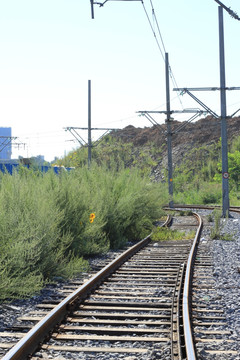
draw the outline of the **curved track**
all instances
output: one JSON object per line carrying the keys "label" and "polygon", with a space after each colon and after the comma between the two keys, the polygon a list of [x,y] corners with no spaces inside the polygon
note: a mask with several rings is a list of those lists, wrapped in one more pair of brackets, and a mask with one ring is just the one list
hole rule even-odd
{"label": "curved track", "polygon": [[[219,301],[219,288],[215,274],[215,270],[213,258],[214,254],[214,245],[212,240],[207,238],[202,238],[198,244],[192,276],[192,302],[191,306],[192,320],[191,324],[193,341],[195,349],[195,357],[200,360],[216,359],[238,359],[239,355],[238,346],[235,339],[232,336],[232,330],[229,326],[227,319],[227,314],[224,306],[224,302]],[[199,209],[208,210],[221,209],[220,206],[175,205],[180,209]],[[204,227],[207,233],[210,233],[210,228],[207,216],[203,216]],[[240,207],[230,207],[230,212],[240,213]],[[208,226],[209,230],[207,231]]]}
{"label": "curved track", "polygon": [[122,354],[138,354],[142,359],[163,358],[170,355],[172,359],[195,359],[195,347],[192,332],[191,297],[191,280],[193,275],[192,268],[201,231],[202,224],[199,216],[195,214],[195,218],[191,218],[190,228],[196,227],[197,231],[194,241],[190,240],[161,242],[156,244],[152,243],[150,235],[127,251],[96,274],[86,283],[74,291],[58,304],[41,304],[41,311],[47,314],[40,321],[38,317],[31,317],[32,321],[38,322],[29,332],[6,353],[2,360],[20,360],[48,352],[56,354],[74,353],[89,354],[98,353],[98,359],[104,359],[106,353],[118,353],[120,358]]}

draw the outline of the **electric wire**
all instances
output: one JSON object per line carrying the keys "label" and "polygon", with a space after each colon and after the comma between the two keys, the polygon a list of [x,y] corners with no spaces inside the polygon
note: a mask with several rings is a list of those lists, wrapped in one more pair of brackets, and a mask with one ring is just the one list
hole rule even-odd
{"label": "electric wire", "polygon": [[151,22],[148,14],[143,0],[140,2],[142,2],[143,8],[149,24],[153,33],[154,37],[160,52],[164,62],[165,62],[165,57],[162,51],[160,44],[158,40],[155,32]]}
{"label": "electric wire", "polygon": [[158,30],[159,36],[165,53],[166,53],[165,44],[164,46],[163,38],[161,34],[160,28],[158,22],[155,12],[153,5],[152,0],[150,0],[150,2],[152,9],[152,14],[154,19],[155,19]]}
{"label": "electric wire", "polygon": [[[164,53],[166,53],[166,49],[161,32],[158,20],[155,11],[152,0],[150,0],[150,4],[152,9],[153,22],[155,21],[157,27],[158,33],[159,39],[160,37],[160,43],[159,41],[153,25],[151,21],[145,5],[143,0],[106,0],[99,6],[103,6],[106,2],[111,1],[141,1],[143,8],[145,14],[150,27],[156,42],[161,55],[164,62],[165,64],[165,57]],[[174,87],[178,88],[177,82],[174,75],[170,65],[169,66],[169,74]],[[177,92],[177,96],[183,110],[183,105],[178,92]]]}
{"label": "electric wire", "polygon": [[[148,14],[143,0],[140,2],[142,2],[143,8],[149,24],[150,26],[160,52],[164,62],[165,64],[165,58],[164,54],[165,53],[166,53],[166,49],[160,29],[159,23],[155,12],[152,0],[150,0],[150,4],[152,9],[152,15],[154,20],[155,20],[158,31],[158,34],[161,41],[162,47],[162,48],[161,47],[159,41],[158,41],[156,33],[152,24],[150,20],[150,18]],[[169,74],[172,81],[174,87],[178,88],[177,82],[174,75],[170,65],[169,66]],[[177,94],[178,98],[178,99],[183,109],[183,105],[179,95],[179,93]],[[162,49],[163,48],[164,51],[165,52],[163,53]]]}
{"label": "electric wire", "polygon": [[[159,23],[154,9],[152,0],[150,0],[150,2],[152,9],[152,13],[156,23],[158,31],[159,36],[161,40],[162,45],[165,53],[166,53],[166,50],[162,35],[160,29]],[[170,65],[169,66],[169,74],[170,76],[174,87],[178,88],[178,86],[174,75]],[[179,93],[177,93],[178,100],[179,100],[182,107],[183,109],[183,105],[181,100],[179,96]],[[164,60],[165,62],[165,59]]]}

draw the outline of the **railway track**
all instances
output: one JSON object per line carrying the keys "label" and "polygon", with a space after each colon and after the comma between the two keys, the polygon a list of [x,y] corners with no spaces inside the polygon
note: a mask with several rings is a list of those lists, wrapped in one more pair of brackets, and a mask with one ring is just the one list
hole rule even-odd
{"label": "railway track", "polygon": [[[191,305],[192,317],[192,333],[194,341],[197,359],[238,359],[240,354],[235,345],[236,343],[231,337],[232,333],[228,327],[225,310],[224,306],[219,303],[220,296],[216,284],[216,279],[214,275],[213,260],[213,241],[208,241],[203,237],[199,243],[196,252],[196,257],[193,272]],[[208,210],[221,209],[221,206],[194,206],[194,209],[203,209]],[[240,207],[230,207],[230,211],[240,214]],[[177,205],[177,208],[191,209],[193,206]],[[206,229],[208,222],[205,215],[203,219]]]}
{"label": "railway track", "polygon": [[[38,310],[22,318],[24,332],[19,332],[19,325],[0,335],[5,341],[0,344],[0,349],[7,351],[1,360],[25,359],[56,358],[60,356],[64,359],[89,359],[93,358],[104,359],[197,359],[202,350],[197,345],[206,343],[203,339],[211,341],[220,339],[225,340],[228,335],[226,330],[211,330],[215,320],[219,323],[223,320],[219,309],[204,307],[201,294],[208,288],[202,278],[208,278],[211,261],[209,257],[209,251],[201,241],[197,250],[202,224],[199,215],[184,217],[185,226],[196,229],[195,239],[179,241],[168,241],[153,243],[150,236],[138,243],[102,269],[83,285],[73,283],[62,290],[65,297],[61,302],[57,299],[47,303],[39,304]],[[194,271],[192,265],[196,256]]]}
{"label": "railway track", "polygon": [[224,312],[224,308],[215,302],[215,301],[219,296],[214,285],[215,283],[212,266],[212,245],[203,240],[197,249],[196,259],[193,276],[192,295],[192,324],[193,334],[197,349],[197,353],[201,354],[201,353],[210,358],[214,356],[220,359],[224,356],[231,356],[238,355],[235,350],[229,350],[229,342],[235,342],[229,339],[231,333],[228,329],[226,318]]}

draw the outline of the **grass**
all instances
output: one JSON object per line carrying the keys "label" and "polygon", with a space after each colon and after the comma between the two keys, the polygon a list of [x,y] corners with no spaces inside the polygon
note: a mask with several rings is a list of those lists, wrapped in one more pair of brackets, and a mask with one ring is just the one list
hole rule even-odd
{"label": "grass", "polygon": [[192,216],[193,214],[194,213],[190,210],[180,210],[177,214],[177,215],[182,216]]}
{"label": "grass", "polygon": [[213,216],[214,221],[214,225],[212,227],[210,231],[210,235],[211,239],[220,239],[221,235],[220,233],[221,231],[221,211],[215,209],[212,214]]}
{"label": "grass", "polygon": [[176,230],[174,230],[170,228],[163,227],[159,227],[155,229],[154,229],[151,239],[154,241],[158,241],[177,240],[182,240],[193,239],[195,236],[195,231],[188,232]]}
{"label": "grass", "polygon": [[210,236],[212,240],[216,239],[218,240],[233,241],[234,239],[234,234],[227,234],[229,233],[224,234],[222,231],[221,220],[221,210],[218,210],[216,208],[208,218],[208,221],[214,221],[213,226],[210,231]]}

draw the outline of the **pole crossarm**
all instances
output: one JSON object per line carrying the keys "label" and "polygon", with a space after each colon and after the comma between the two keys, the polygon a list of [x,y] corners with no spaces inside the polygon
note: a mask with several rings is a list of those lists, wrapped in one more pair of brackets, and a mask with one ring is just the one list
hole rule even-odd
{"label": "pole crossarm", "polygon": [[205,112],[203,111],[201,111],[195,114],[189,119],[186,121],[175,130],[174,129],[173,134],[176,134],[177,133],[182,129],[189,123],[193,121],[199,116]]}
{"label": "pole crossarm", "polygon": [[[213,116],[216,118],[219,118],[219,116],[208,107],[194,95],[190,92],[193,91],[219,91],[226,90],[231,91],[240,90],[240,87],[203,87],[199,88],[174,88],[173,91],[181,92],[182,95],[186,93],[190,96],[197,102],[208,112]],[[233,117],[240,109],[236,111],[231,117]]]}
{"label": "pole crossarm", "polygon": [[235,116],[240,110],[239,108],[238,110],[233,113],[230,117],[231,118]]}
{"label": "pole crossarm", "polygon": [[[176,114],[185,113],[200,113],[202,114],[207,112],[199,109],[184,109],[182,110],[171,110],[170,112],[171,114],[178,113]],[[138,111],[137,113],[143,114],[144,116],[144,113],[148,113],[148,114],[152,113],[159,114],[165,114],[169,112],[165,110],[161,111]]]}
{"label": "pole crossarm", "polygon": [[65,130],[70,132],[74,137],[82,146],[87,145],[86,141],[84,140],[76,130],[78,128],[72,127],[63,128],[65,129]]}
{"label": "pole crossarm", "polygon": [[[91,126],[91,130],[97,130],[104,131],[108,130],[110,131],[119,130],[119,128],[92,128]],[[64,128],[68,130],[69,128],[74,129],[84,130],[88,130],[88,127],[66,127],[68,128]]]}
{"label": "pole crossarm", "polygon": [[[178,132],[183,128],[189,123],[196,119],[197,117],[206,113],[207,112],[199,109],[184,109],[182,110],[172,110],[171,109],[170,114],[174,114],[174,113],[178,114],[183,113],[192,113],[194,114],[191,118],[187,120],[176,129],[177,130],[172,131],[172,134],[174,134]],[[150,113],[157,114],[167,114],[170,112],[167,110],[163,111],[140,111],[136,112],[139,113],[147,118],[152,124],[157,126],[160,130],[161,132],[165,134],[166,132],[158,122],[151,116],[150,117]],[[170,122],[172,120],[174,120],[170,118]]]}
{"label": "pole crossarm", "polygon": [[[213,91],[220,90],[223,88],[219,87],[203,87],[199,88],[174,88],[173,91],[177,91],[183,93],[187,91],[187,90],[190,91]],[[228,90],[240,90],[240,87],[226,87],[223,89]]]}
{"label": "pole crossarm", "polygon": [[191,97],[199,104],[209,113],[210,113],[213,117],[218,118],[220,117],[206,105],[199,99],[188,90],[190,89],[185,88],[179,89],[181,88],[175,88],[172,90],[176,91],[180,91],[181,89],[182,93],[182,94],[186,93]]}
{"label": "pole crossarm", "polygon": [[[89,130],[88,127],[68,127],[63,129],[70,132],[81,145],[82,146],[88,146],[88,144],[80,135],[76,130]],[[96,141],[93,146],[91,143],[91,147],[97,146],[102,140],[104,136],[113,131],[120,130],[117,128],[91,128],[91,130],[104,131],[105,131]]]}
{"label": "pole crossarm", "polygon": [[16,139],[18,139],[18,137],[13,138],[14,142],[13,140],[12,146],[17,147],[18,149],[22,146],[23,146],[24,150],[27,145],[27,143],[24,143],[19,140],[18,141],[20,142],[15,142]]}
{"label": "pole crossarm", "polygon": [[229,8],[222,3],[221,1],[217,0],[214,1],[216,2],[230,14],[230,16],[231,16],[237,20],[240,20],[239,15],[238,17],[237,13],[232,10],[231,10],[230,6]]}
{"label": "pole crossarm", "polygon": [[17,137],[0,136],[0,152],[2,152],[12,141],[17,139]]}
{"label": "pole crossarm", "polygon": [[[95,147],[98,146],[102,141],[105,135],[106,136],[109,132],[110,134],[111,130],[107,130],[93,143],[95,144],[91,146]],[[96,129],[94,130],[99,130],[97,129]]]}
{"label": "pole crossarm", "polygon": [[99,7],[103,7],[105,4],[106,3],[109,1],[138,1],[143,2],[143,0],[107,0],[100,2],[92,0],[90,0],[91,10],[91,16],[93,20],[94,18],[94,5],[99,5]]}
{"label": "pole crossarm", "polygon": [[27,144],[28,143],[21,143],[23,142],[15,143],[14,141],[13,146],[18,148],[19,149],[22,145],[24,148],[24,150]]}
{"label": "pole crossarm", "polygon": [[[137,113],[141,114],[138,116],[144,116],[154,125],[156,125],[159,130],[164,134],[165,134],[165,131],[159,123],[150,115],[151,111],[138,111]],[[151,112],[154,113],[160,113],[158,112]]]}

